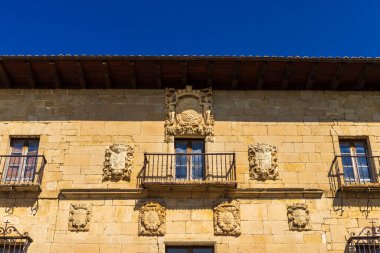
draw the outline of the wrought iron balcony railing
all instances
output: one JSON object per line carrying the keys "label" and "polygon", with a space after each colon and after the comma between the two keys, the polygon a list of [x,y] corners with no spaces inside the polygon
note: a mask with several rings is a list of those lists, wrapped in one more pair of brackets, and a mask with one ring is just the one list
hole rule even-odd
{"label": "wrought iron balcony railing", "polygon": [[236,182],[236,176],[235,153],[174,153],[170,154],[150,153],[145,153],[144,158],[143,182],[170,182],[174,183],[199,182]]}
{"label": "wrought iron balcony railing", "polygon": [[46,158],[42,155],[0,155],[0,165],[3,169],[1,175],[1,180],[0,185],[7,185],[11,186],[24,185],[41,185],[43,173],[46,162]]}
{"label": "wrought iron balcony railing", "polygon": [[378,178],[378,173],[380,166],[380,156],[372,156],[358,155],[354,156],[348,155],[341,155],[335,157],[332,166],[335,171],[338,183],[339,188],[346,187],[354,187],[356,186],[361,187],[361,186],[365,187],[371,185],[375,185],[379,183]]}
{"label": "wrought iron balcony railing", "polygon": [[360,233],[356,234],[357,233],[351,233],[349,238],[347,242],[348,244],[347,252],[364,253],[375,253],[380,252],[380,228],[375,226],[374,227],[374,222],[372,220],[372,226],[363,228]]}
{"label": "wrought iron balcony railing", "polygon": [[0,227],[0,252],[3,253],[9,253],[13,252],[26,253],[29,246],[33,241],[29,236],[27,232],[22,234],[13,226],[8,226],[9,222],[7,220],[4,227]]}

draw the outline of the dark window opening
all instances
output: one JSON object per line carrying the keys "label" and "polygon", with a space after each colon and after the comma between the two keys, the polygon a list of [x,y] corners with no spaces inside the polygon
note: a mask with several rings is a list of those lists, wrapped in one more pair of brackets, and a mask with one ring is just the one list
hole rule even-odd
{"label": "dark window opening", "polygon": [[192,247],[166,247],[166,253],[214,253],[214,251],[213,247],[199,246],[194,246]]}

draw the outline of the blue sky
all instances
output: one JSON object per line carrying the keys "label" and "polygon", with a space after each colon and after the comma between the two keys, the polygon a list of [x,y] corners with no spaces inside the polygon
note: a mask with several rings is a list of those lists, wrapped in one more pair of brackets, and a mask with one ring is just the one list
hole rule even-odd
{"label": "blue sky", "polygon": [[324,56],[380,56],[380,0],[292,0],[232,1],[166,0],[146,1],[142,0],[128,1],[114,0],[102,1],[98,0],[22,1],[2,1],[0,8],[0,26],[1,30],[0,55],[19,54],[70,54],[169,55],[275,55],[287,56],[291,55]]}

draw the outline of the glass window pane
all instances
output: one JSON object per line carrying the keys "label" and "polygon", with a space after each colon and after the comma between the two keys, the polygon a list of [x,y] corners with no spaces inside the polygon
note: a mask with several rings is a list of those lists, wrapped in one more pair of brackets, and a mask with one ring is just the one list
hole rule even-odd
{"label": "glass window pane", "polygon": [[349,142],[340,142],[340,150],[341,154],[351,154],[350,147],[350,146]]}
{"label": "glass window pane", "polygon": [[204,155],[200,154],[198,155],[193,155],[192,158],[192,178],[195,179],[202,179],[203,177],[204,159]]}
{"label": "glass window pane", "polygon": [[22,154],[22,150],[24,145],[24,140],[22,139],[12,139],[11,146],[11,155],[20,155]]}
{"label": "glass window pane", "polygon": [[193,153],[204,153],[204,141],[202,140],[192,140],[191,143],[191,147],[193,151]]}
{"label": "glass window pane", "polygon": [[187,172],[188,162],[187,155],[185,154],[177,154],[176,157],[176,178],[179,179],[186,179],[187,177]]}
{"label": "glass window pane", "polygon": [[175,143],[175,152],[178,153],[186,153],[187,147],[187,140],[176,140]]}
{"label": "glass window pane", "polygon": [[368,181],[366,182],[370,181],[371,177],[370,176],[370,172],[368,167],[359,167],[358,170],[359,176],[361,181]]}
{"label": "glass window pane", "polygon": [[[192,157],[192,179],[200,180],[204,179],[203,178],[204,171],[203,173],[204,165],[204,156],[200,154],[201,155],[194,155]],[[191,140],[191,145],[193,155],[195,152],[197,154],[201,153],[204,153],[204,141],[202,140]]]}
{"label": "glass window pane", "polygon": [[38,153],[39,140],[35,139],[30,139],[28,145],[28,154],[26,155],[37,155]]}
{"label": "glass window pane", "polygon": [[167,248],[167,253],[187,253],[187,249],[185,248]]}
{"label": "glass window pane", "polygon": [[206,248],[197,248],[193,249],[193,253],[212,253],[212,248],[208,247]]}
{"label": "glass window pane", "polygon": [[365,143],[363,142],[356,142],[354,143],[356,154],[360,155],[358,154],[366,154],[366,152]]}

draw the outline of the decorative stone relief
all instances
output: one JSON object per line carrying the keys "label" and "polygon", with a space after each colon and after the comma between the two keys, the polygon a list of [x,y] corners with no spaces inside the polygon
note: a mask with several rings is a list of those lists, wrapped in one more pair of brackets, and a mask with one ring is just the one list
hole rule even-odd
{"label": "decorative stone relief", "polygon": [[166,231],[166,210],[163,206],[158,203],[154,202],[147,202],[139,211],[139,215],[138,232],[140,236],[161,236],[165,235]]}
{"label": "decorative stone relief", "polygon": [[249,171],[251,180],[252,179],[265,180],[270,179],[274,180],[278,179],[279,174],[277,167],[278,167],[277,160],[278,160],[277,155],[277,147],[262,143],[259,143],[255,145],[250,145],[248,149]]}
{"label": "decorative stone relief", "polygon": [[235,201],[227,202],[227,201],[220,204],[214,208],[214,231],[215,235],[240,235],[240,207],[239,202],[234,200]]}
{"label": "decorative stone relief", "polygon": [[132,171],[132,167],[134,156],[134,145],[114,144],[106,149],[105,155],[105,159],[103,173],[103,181],[109,180],[111,181],[130,180]]}
{"label": "decorative stone relief", "polygon": [[89,231],[89,223],[91,218],[92,206],[93,205],[87,204],[71,204],[69,216],[69,230],[72,231]]}
{"label": "decorative stone relief", "polygon": [[300,203],[295,203],[297,204],[288,205],[287,208],[287,213],[288,219],[289,229],[293,231],[304,231],[311,230],[310,217],[308,207],[306,204]]}
{"label": "decorative stone relief", "polygon": [[213,103],[212,92],[211,88],[199,90],[193,90],[191,86],[186,86],[186,89],[182,89],[178,90],[174,89],[166,89],[166,110],[165,133],[165,138],[166,142],[173,142],[175,136],[204,136],[206,142],[213,142],[214,130],[214,119],[212,105]]}

